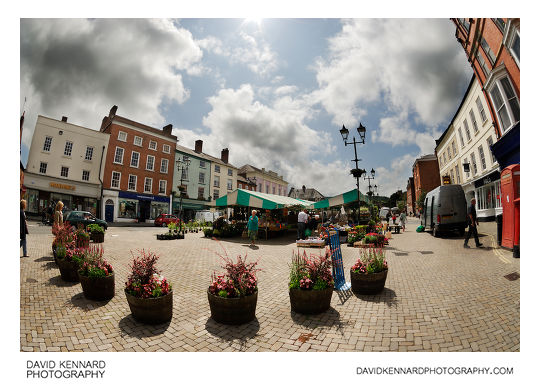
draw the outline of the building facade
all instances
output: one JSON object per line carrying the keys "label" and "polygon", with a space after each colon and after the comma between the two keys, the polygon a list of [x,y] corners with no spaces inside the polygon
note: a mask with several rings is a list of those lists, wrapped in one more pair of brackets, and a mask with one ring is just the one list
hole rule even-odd
{"label": "building facade", "polygon": [[288,196],[297,199],[307,200],[310,201],[317,202],[326,198],[319,192],[316,189],[312,188],[307,188],[303,185],[301,189],[295,189],[293,186],[290,190]]}
{"label": "building facade", "polygon": [[243,189],[251,191],[256,191],[257,186],[255,182],[253,180],[249,179],[246,178],[239,174],[238,173],[237,180],[237,188],[239,189]]}
{"label": "building facade", "polygon": [[[214,201],[220,197],[233,191],[237,188],[238,168],[229,163],[229,151],[227,147],[221,151],[221,158],[217,158],[207,155],[211,162],[211,174],[210,172],[211,181],[212,201]],[[201,152],[202,150],[202,140],[201,143]]]}
{"label": "building facade", "polygon": [[67,117],[62,117],[61,121],[39,115],[37,119],[28,157],[24,183],[26,189],[27,211],[32,214],[37,214],[42,212],[44,208],[61,200],[67,210],[84,210],[99,216],[98,202],[101,198],[101,189],[110,134],[72,124],[67,122]]}
{"label": "building facade", "polygon": [[125,118],[116,114],[117,106],[112,106],[109,115],[103,118],[100,131],[110,135],[109,145],[106,158],[103,180],[103,208],[105,220],[109,222],[116,222],[153,221],[160,213],[170,213],[172,205],[173,172],[175,165],[175,151],[177,139],[172,133],[172,125],[167,125],[161,130]]}
{"label": "building facade", "polygon": [[407,185],[407,212],[408,214],[413,213],[413,215],[416,211],[416,200],[414,184],[414,179],[413,177],[409,177]]}
{"label": "building facade", "polygon": [[256,183],[257,187],[256,191],[276,195],[287,196],[288,186],[288,181],[283,180],[283,176],[279,175],[275,172],[270,170],[265,170],[265,168],[259,169],[251,165],[247,164],[240,168],[239,172],[243,177],[251,179]]}
{"label": "building facade", "polygon": [[[439,167],[437,157],[435,154],[429,154],[416,159],[413,165],[413,170],[412,168],[414,182],[415,196],[418,199],[424,191],[426,193],[441,185],[440,180]],[[415,214],[419,211],[417,207],[417,211]]]}
{"label": "building facade", "polygon": [[502,212],[500,193],[500,173],[498,162],[491,152],[490,148],[496,140],[497,130],[488,113],[488,105],[478,79],[473,75],[467,91],[450,124],[443,134],[436,142],[435,152],[438,156],[440,171],[441,183],[446,176],[451,184],[462,184],[468,203],[474,197],[477,201],[477,216],[480,221],[494,220],[496,215]]}

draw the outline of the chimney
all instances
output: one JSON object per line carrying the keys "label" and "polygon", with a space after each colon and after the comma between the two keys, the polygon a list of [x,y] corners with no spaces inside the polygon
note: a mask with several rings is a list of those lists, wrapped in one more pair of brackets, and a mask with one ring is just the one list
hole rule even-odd
{"label": "chimney", "polygon": [[229,156],[229,152],[228,148],[224,148],[226,149],[222,149],[221,155],[221,159],[224,163],[228,163]]}
{"label": "chimney", "polygon": [[163,127],[163,133],[167,135],[172,135],[172,128],[173,128],[172,124],[169,124]]}
{"label": "chimney", "polygon": [[303,184],[302,188],[304,195],[306,191],[306,189],[305,184],[304,186]]}
{"label": "chimney", "polygon": [[67,122],[68,118],[66,116],[62,116],[61,122],[62,121],[63,122]]}
{"label": "chimney", "polygon": [[116,105],[112,105],[114,106],[110,109],[109,118],[115,117],[114,116],[116,115],[117,109],[118,107]]}
{"label": "chimney", "polygon": [[200,153],[202,153],[203,141],[201,140],[196,140],[195,143],[195,152]]}

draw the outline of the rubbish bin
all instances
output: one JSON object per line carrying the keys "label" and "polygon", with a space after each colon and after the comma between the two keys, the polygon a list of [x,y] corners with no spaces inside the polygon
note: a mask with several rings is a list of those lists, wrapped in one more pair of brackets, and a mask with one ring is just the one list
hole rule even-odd
{"label": "rubbish bin", "polygon": [[502,214],[500,214],[496,216],[497,230],[497,242],[499,246],[501,246],[502,240]]}

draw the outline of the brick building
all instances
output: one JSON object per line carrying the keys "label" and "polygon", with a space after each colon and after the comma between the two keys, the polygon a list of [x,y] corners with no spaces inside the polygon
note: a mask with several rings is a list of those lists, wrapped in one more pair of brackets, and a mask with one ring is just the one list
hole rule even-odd
{"label": "brick building", "polygon": [[116,222],[151,221],[161,213],[170,213],[172,206],[173,175],[177,137],[172,134],[172,125],[167,125],[161,130],[125,118],[116,114],[117,106],[112,106],[109,115],[103,118],[100,131],[111,135],[106,158],[103,182],[103,208],[107,222]]}
{"label": "brick building", "polygon": [[407,185],[407,214],[416,212],[416,198],[414,184],[414,179],[413,177],[409,177]]}
{"label": "brick building", "polygon": [[424,191],[426,193],[441,185],[440,180],[439,167],[437,157],[435,154],[429,154],[416,159],[413,165],[413,171],[414,193],[417,200]]}

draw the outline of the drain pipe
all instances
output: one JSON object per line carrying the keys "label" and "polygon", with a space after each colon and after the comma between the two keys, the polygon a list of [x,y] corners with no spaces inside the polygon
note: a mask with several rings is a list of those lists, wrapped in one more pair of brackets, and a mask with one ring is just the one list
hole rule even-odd
{"label": "drain pipe", "polygon": [[103,144],[101,158],[100,163],[100,167],[99,171],[98,178],[100,182],[100,190],[99,209],[100,214],[99,218],[102,219],[104,218],[103,207],[103,201],[102,203],[103,197],[103,182],[101,178],[101,173],[103,157],[105,147]]}

